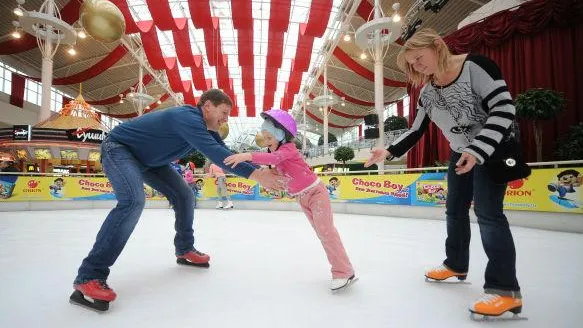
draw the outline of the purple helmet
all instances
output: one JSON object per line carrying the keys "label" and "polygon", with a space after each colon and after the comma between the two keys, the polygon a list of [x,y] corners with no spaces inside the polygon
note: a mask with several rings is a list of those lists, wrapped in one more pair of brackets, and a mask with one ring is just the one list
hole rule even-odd
{"label": "purple helmet", "polygon": [[271,109],[271,110],[263,112],[260,114],[263,119],[272,121],[276,127],[281,128],[286,134],[290,138],[294,138],[297,134],[297,126],[295,121],[293,117],[286,111],[279,109]]}

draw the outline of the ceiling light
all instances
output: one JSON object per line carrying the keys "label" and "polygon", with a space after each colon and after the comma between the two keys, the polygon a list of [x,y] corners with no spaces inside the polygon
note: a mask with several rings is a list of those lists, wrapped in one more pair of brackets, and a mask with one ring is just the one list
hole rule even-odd
{"label": "ceiling light", "polygon": [[366,53],[362,52],[360,55],[360,59],[364,59],[363,60],[367,58],[367,57]]}
{"label": "ceiling light", "polygon": [[349,34],[345,34],[343,38],[343,39],[345,42],[349,42],[351,40],[351,36]]}
{"label": "ceiling light", "polygon": [[19,30],[15,30],[11,35],[12,37],[16,39],[20,39],[22,36]]}
{"label": "ceiling light", "polygon": [[85,39],[87,36],[84,30],[79,30],[81,31],[77,32],[77,36],[82,39]]}
{"label": "ceiling light", "polygon": [[150,109],[150,106],[147,106],[143,109],[148,110]]}
{"label": "ceiling light", "polygon": [[397,13],[396,12],[394,16],[393,14],[392,21],[395,22],[399,22],[401,20],[401,16]]}
{"label": "ceiling light", "polygon": [[67,51],[69,55],[74,56],[78,53],[76,52],[75,48],[72,47],[67,50]]}
{"label": "ceiling light", "polygon": [[119,101],[120,104],[123,104],[124,102],[123,98],[122,100],[121,98]]}
{"label": "ceiling light", "polygon": [[15,15],[19,16],[23,16],[24,12],[23,11],[20,7],[18,7],[14,9],[13,12]]}
{"label": "ceiling light", "polygon": [[159,105],[163,102],[160,100],[158,100],[157,103]]}

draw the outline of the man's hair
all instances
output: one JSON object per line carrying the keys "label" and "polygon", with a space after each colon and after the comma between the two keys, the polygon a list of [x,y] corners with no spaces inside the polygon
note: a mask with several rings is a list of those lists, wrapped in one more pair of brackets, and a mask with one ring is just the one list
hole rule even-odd
{"label": "man's hair", "polygon": [[58,181],[63,182],[65,181],[61,178],[57,178],[53,181],[56,182],[60,182]]}
{"label": "man's hair", "polygon": [[338,181],[338,178],[337,177],[333,177],[329,179],[329,182],[336,181]]}
{"label": "man's hair", "polygon": [[226,104],[232,107],[233,105],[231,98],[227,94],[222,91],[218,89],[210,89],[203,93],[200,98],[197,104],[198,107],[202,107],[207,101],[211,101],[214,106],[218,106],[222,104]]}

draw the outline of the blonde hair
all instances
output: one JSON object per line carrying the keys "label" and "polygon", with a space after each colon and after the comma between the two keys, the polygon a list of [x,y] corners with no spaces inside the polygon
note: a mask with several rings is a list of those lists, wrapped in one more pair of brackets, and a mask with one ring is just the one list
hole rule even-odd
{"label": "blonde hair", "polygon": [[418,31],[409,39],[404,44],[397,56],[397,65],[407,76],[407,77],[412,84],[417,87],[429,81],[432,77],[432,75],[428,75],[415,71],[405,58],[405,53],[409,51],[429,48],[435,51],[437,55],[438,64],[437,65],[437,72],[440,73],[447,71],[448,67],[448,60],[452,55],[441,36],[433,29],[429,28],[425,28]]}

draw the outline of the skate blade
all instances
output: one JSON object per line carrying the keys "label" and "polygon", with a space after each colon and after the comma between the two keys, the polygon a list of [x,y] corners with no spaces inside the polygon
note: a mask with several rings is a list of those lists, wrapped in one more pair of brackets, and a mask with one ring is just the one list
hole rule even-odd
{"label": "skate blade", "polygon": [[180,265],[191,266],[204,268],[208,268],[210,267],[210,263],[209,262],[203,263],[196,263],[190,262],[185,259],[181,258],[177,258],[176,262]]}
{"label": "skate blade", "polygon": [[109,309],[109,302],[104,301],[100,300],[96,300],[92,299],[92,301],[88,300],[80,291],[74,291],[71,295],[69,299],[70,304],[76,305],[98,313],[103,313]]}
{"label": "skate blade", "polygon": [[509,311],[505,312],[499,316],[495,316],[485,315],[473,312],[470,309],[470,316],[471,320],[478,322],[503,321],[509,321],[528,320],[528,318],[526,317],[519,316],[518,314],[514,314],[511,316],[502,316],[506,313],[511,312]]}
{"label": "skate blade", "polygon": [[444,284],[458,284],[471,285],[471,282],[470,282],[463,280],[454,281],[440,280],[436,280],[426,277],[425,278],[425,282],[429,283]]}
{"label": "skate blade", "polygon": [[347,284],[339,288],[335,289],[331,289],[331,292],[334,294],[336,294],[343,291],[347,289],[354,283],[360,279],[357,277],[354,278],[347,282]]}

